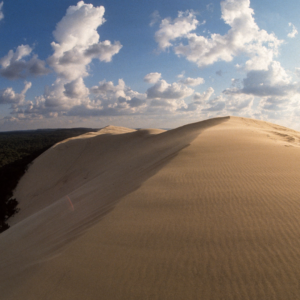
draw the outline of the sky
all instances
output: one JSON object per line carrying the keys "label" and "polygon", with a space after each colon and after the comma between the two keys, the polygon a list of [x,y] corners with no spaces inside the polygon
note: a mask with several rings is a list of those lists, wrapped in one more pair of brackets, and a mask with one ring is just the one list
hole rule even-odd
{"label": "sky", "polygon": [[210,0],[102,0],[79,1],[67,0],[42,1],[38,0],[0,0],[0,131],[52,128],[86,127],[99,128],[110,125],[138,128],[172,128],[210,118],[231,115],[259,119],[300,130],[300,45],[299,41],[300,21],[299,16],[300,0],[226,0],[222,1]]}

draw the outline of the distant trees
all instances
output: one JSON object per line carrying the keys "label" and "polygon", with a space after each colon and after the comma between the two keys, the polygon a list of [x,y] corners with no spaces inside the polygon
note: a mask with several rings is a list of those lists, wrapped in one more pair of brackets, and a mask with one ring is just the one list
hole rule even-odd
{"label": "distant trees", "polygon": [[21,178],[27,170],[29,165],[36,158],[53,145],[65,139],[93,131],[97,131],[97,129],[81,128],[75,128],[73,129],[64,129],[44,130],[9,132],[0,132],[0,233],[9,228],[7,221],[9,218],[19,211],[17,199],[13,198],[13,192]]}

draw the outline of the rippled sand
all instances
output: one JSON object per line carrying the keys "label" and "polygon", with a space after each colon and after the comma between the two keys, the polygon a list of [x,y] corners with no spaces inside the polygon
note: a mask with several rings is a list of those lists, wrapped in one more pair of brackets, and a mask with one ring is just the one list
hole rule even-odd
{"label": "rippled sand", "polygon": [[1,299],[54,299],[158,299],[300,299],[300,133],[277,125],[255,120],[233,117],[227,117],[204,121],[165,132],[161,130],[134,130],[110,126],[97,132],[70,139],[53,147],[36,160],[18,185],[15,195],[20,202],[21,212],[11,220],[12,227],[0,236],[0,289]]}

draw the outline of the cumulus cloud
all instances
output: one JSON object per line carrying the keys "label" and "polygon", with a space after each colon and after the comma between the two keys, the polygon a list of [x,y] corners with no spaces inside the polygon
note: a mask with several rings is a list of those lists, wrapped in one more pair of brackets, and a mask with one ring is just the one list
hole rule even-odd
{"label": "cumulus cloud", "polygon": [[161,73],[155,72],[147,74],[144,78],[144,81],[148,83],[156,83],[161,77]]}
{"label": "cumulus cloud", "polygon": [[6,56],[0,58],[0,63],[1,67],[0,71],[0,75],[6,78],[11,79],[25,78],[31,75],[36,76],[44,75],[49,73],[51,71],[45,66],[45,62],[39,59],[37,55],[33,55],[27,62],[24,58],[29,56],[32,52],[32,48],[28,45],[21,45],[17,47],[16,51],[10,50]]}
{"label": "cumulus cloud", "polygon": [[122,45],[118,41],[113,44],[108,40],[106,40],[106,41],[91,45],[85,52],[85,55],[92,58],[98,58],[100,61],[109,62],[112,60],[112,56],[113,56],[119,52],[122,47]]}
{"label": "cumulus cloud", "polygon": [[213,94],[214,93],[214,89],[211,87],[209,87],[206,91],[201,94],[202,93],[195,93],[193,97],[194,103],[199,104],[203,104],[208,101]]}
{"label": "cumulus cloud", "polygon": [[169,84],[164,80],[160,80],[153,86],[148,89],[146,93],[147,93],[147,98],[150,99],[180,99],[185,98],[193,94],[194,90],[183,85],[176,83]]}
{"label": "cumulus cloud", "polygon": [[167,113],[173,113],[181,110],[186,110],[188,106],[185,101],[185,98],[191,96],[194,92],[194,90],[190,88],[183,84],[175,82],[171,84],[167,83],[165,80],[161,79],[146,91],[147,99],[151,100],[147,110],[148,113],[154,113],[158,114]]}
{"label": "cumulus cloud", "polygon": [[[147,82],[155,84],[147,90],[146,94],[139,93],[126,86],[125,82],[121,79],[119,80],[117,85],[115,85],[111,82],[101,81],[98,85],[91,88],[89,92],[93,95],[93,107],[99,106],[95,113],[98,115],[105,115],[138,114],[142,113],[149,114],[158,114],[174,112],[178,111],[181,108],[187,106],[184,99],[192,94],[195,91],[179,83],[168,84],[165,80],[160,79],[161,75],[160,73],[150,73],[145,76]],[[90,112],[89,109],[86,113]]]}
{"label": "cumulus cloud", "polygon": [[100,37],[96,29],[105,22],[104,15],[105,10],[103,6],[95,7],[91,4],[85,4],[84,1],[79,1],[76,6],[71,6],[67,9],[67,13],[57,25],[53,34],[56,41],[51,43],[54,53],[48,60],[49,65],[54,69],[58,76],[71,81],[88,75],[87,67],[95,57],[101,61],[107,62],[111,61],[113,56],[119,52],[122,47],[122,45],[118,42],[111,43],[111,41],[107,40],[100,42]]}
{"label": "cumulus cloud", "polygon": [[226,95],[226,100],[225,98],[226,106],[226,110],[230,113],[246,113],[247,110],[249,114],[254,100],[254,97],[251,95],[238,95],[232,94],[230,95]]}
{"label": "cumulus cloud", "polygon": [[[22,94],[22,101],[15,100],[12,114],[21,118],[29,118],[54,117],[70,115],[85,116],[92,115],[112,115],[137,111],[145,103],[146,95],[137,93],[126,86],[123,80],[120,80],[117,86],[114,86],[112,82],[102,82],[97,86],[91,88],[87,88],[84,81],[84,77],[89,75],[89,65],[94,58],[104,62],[110,62],[113,56],[119,52],[122,47],[119,41],[113,43],[109,40],[101,41],[97,29],[105,22],[104,15],[105,10],[103,6],[95,7],[91,4],[85,4],[84,1],[80,1],[74,6],[70,6],[67,10],[66,14],[57,25],[53,34],[55,41],[51,43],[53,50],[53,55],[48,58],[47,62],[55,71],[57,78],[51,86],[46,86],[44,94],[34,99],[34,101],[25,101],[25,93]],[[16,52],[9,52],[8,55],[0,60],[1,67],[5,70],[15,63],[22,61],[23,57],[30,55],[32,50],[28,45],[18,47]],[[23,74],[24,70],[21,71],[17,74]],[[9,93],[7,90],[5,95]]]}
{"label": "cumulus cloud", "polygon": [[112,82],[101,81],[97,86],[93,86],[90,90],[92,98],[79,105],[73,107],[68,113],[68,115],[92,116],[109,115],[113,116],[118,115],[135,114],[140,112],[145,107],[146,103],[146,95],[133,91],[130,87],[126,86],[124,80],[119,79],[117,86]]}
{"label": "cumulus cloud", "polygon": [[23,103],[19,103],[19,105],[15,105],[12,114],[24,117],[25,114],[29,118],[56,117],[66,115],[74,106],[78,106],[84,103],[88,103],[91,100],[88,98],[89,90],[85,86],[81,78],[66,84],[63,80],[57,79],[50,87],[46,87],[43,95],[35,98],[35,101],[24,101]]}
{"label": "cumulus cloud", "polygon": [[166,18],[161,21],[160,28],[155,34],[155,39],[158,44],[160,49],[164,50],[172,45],[171,41],[173,41],[178,38],[184,37],[191,31],[196,29],[198,22],[193,11],[187,11],[185,12],[179,12],[178,17],[173,20]]}
{"label": "cumulus cloud", "polygon": [[125,84],[124,80],[119,79],[117,86],[112,82],[101,81],[98,85],[88,89],[85,85],[83,79],[79,78],[66,84],[60,79],[57,80],[54,85],[48,88],[39,100],[39,106],[32,106],[31,113],[39,111],[44,115],[49,115],[50,112],[56,112],[60,115],[79,116],[111,116],[133,114],[139,113],[143,109],[146,104],[146,95],[137,92],[133,90]]}
{"label": "cumulus cloud", "polygon": [[299,87],[299,83],[292,83],[290,78],[282,67],[279,62],[274,61],[269,65],[267,70],[253,70],[248,72],[246,77],[243,81],[243,88],[238,88],[236,87],[230,88],[224,91],[225,94],[235,94],[233,93],[242,94],[249,94],[262,97],[269,96],[286,96],[291,95],[298,92]]}
{"label": "cumulus cloud", "polygon": [[[274,61],[269,65],[267,70],[252,70],[247,73],[246,77],[242,81],[234,80],[232,87],[222,92],[226,100],[226,108],[228,112],[243,113],[247,112],[248,115],[271,120],[282,118],[288,119],[299,105],[300,82],[293,82],[291,78],[280,64],[279,62]],[[258,104],[254,111],[252,105],[255,99]]]}
{"label": "cumulus cloud", "polygon": [[264,99],[260,102],[260,107],[262,110],[275,111],[283,111],[287,109],[290,101],[290,99],[278,97],[274,96],[275,97],[268,97]]}
{"label": "cumulus cloud", "polygon": [[25,80],[25,86],[23,90],[22,90],[20,94],[16,93],[15,92],[11,87],[1,90],[0,91],[0,104],[19,104],[25,101],[25,95],[28,90],[32,85],[31,82],[26,82]]}
{"label": "cumulus cloud", "polygon": [[184,16],[182,12],[175,20],[165,19],[160,23],[160,29],[156,32],[155,37],[160,49],[164,50],[168,47],[174,46],[171,41],[186,39],[186,44],[181,43],[173,48],[177,55],[186,57],[190,61],[196,63],[200,68],[214,63],[218,61],[232,61],[235,56],[243,54],[247,55],[250,59],[246,62],[245,67],[247,70],[258,69],[266,69],[269,64],[278,53],[278,48],[282,41],[278,40],[274,34],[269,34],[264,30],[260,30],[253,17],[254,12],[250,7],[250,0],[226,0],[221,2],[222,20],[231,27],[225,35],[221,35],[216,33],[212,34],[208,37],[202,36],[191,32],[197,28],[198,23],[194,14],[190,12]]}
{"label": "cumulus cloud", "polygon": [[291,23],[289,23],[289,26],[292,27],[292,30],[288,35],[289,38],[295,38],[295,37],[298,33],[298,32],[295,26]]}
{"label": "cumulus cloud", "polygon": [[82,99],[88,97],[89,93],[89,89],[86,87],[82,78],[79,78],[66,84],[64,86],[65,89],[64,92],[65,95],[70,98]]}
{"label": "cumulus cloud", "polygon": [[189,103],[188,104],[186,107],[182,107],[180,110],[185,112],[189,112],[194,111],[192,112],[198,111],[200,112],[205,106],[206,105],[213,94],[214,93],[214,89],[211,87],[209,87],[206,91],[202,93],[203,94],[197,92],[193,94],[193,101]]}
{"label": "cumulus cloud", "polygon": [[207,108],[202,109],[203,112],[219,112],[225,109],[226,104],[225,99],[221,96],[220,96],[208,101],[207,104]]}
{"label": "cumulus cloud", "polygon": [[204,79],[200,77],[196,78],[191,78],[189,77],[185,79],[181,79],[179,82],[185,85],[194,86],[196,86],[204,83],[205,81]]}
{"label": "cumulus cloud", "polygon": [[57,112],[60,111],[65,111],[69,109],[74,105],[78,105],[85,101],[87,94],[85,86],[81,78],[67,83],[60,79],[57,79],[50,87],[46,87],[45,90],[44,95],[40,98],[39,105],[44,112],[44,108],[48,111],[52,110]]}
{"label": "cumulus cloud", "polygon": [[4,2],[2,2],[4,1],[0,2],[0,22],[4,17],[3,10],[2,12]]}
{"label": "cumulus cloud", "polygon": [[173,114],[178,112],[187,110],[188,105],[186,103],[183,99],[152,99],[148,107],[146,112],[150,114],[157,114],[157,115],[173,113]]}
{"label": "cumulus cloud", "polygon": [[[85,114],[93,109],[98,111],[103,109],[102,102],[95,96],[92,100],[89,96],[97,94],[96,88],[88,89],[85,85],[83,78],[89,75],[88,70],[88,66],[94,58],[104,62],[110,62],[113,56],[119,52],[122,47],[119,41],[112,43],[109,40],[101,41],[97,29],[105,22],[104,15],[105,10],[103,6],[95,7],[91,4],[85,4],[84,1],[79,1],[76,6],[70,6],[67,10],[66,14],[58,24],[53,34],[56,41],[51,43],[54,52],[52,56],[48,58],[48,63],[55,71],[58,78],[52,86],[46,89],[43,97],[39,100],[39,104],[36,108],[40,108],[43,113],[48,113],[49,111],[66,114],[72,113]],[[97,90],[100,94],[101,85]],[[124,96],[121,92],[119,96]]]}

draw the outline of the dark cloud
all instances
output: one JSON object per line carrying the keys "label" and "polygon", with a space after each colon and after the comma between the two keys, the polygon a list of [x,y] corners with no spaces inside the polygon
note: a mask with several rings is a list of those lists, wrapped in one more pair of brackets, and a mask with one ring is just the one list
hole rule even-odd
{"label": "dark cloud", "polygon": [[41,76],[50,73],[50,70],[45,66],[45,62],[39,59],[38,59],[36,55],[35,55],[28,61],[20,60],[16,61],[12,61],[7,67],[3,68],[0,69],[0,75],[8,79],[13,79],[26,78],[30,76]]}

